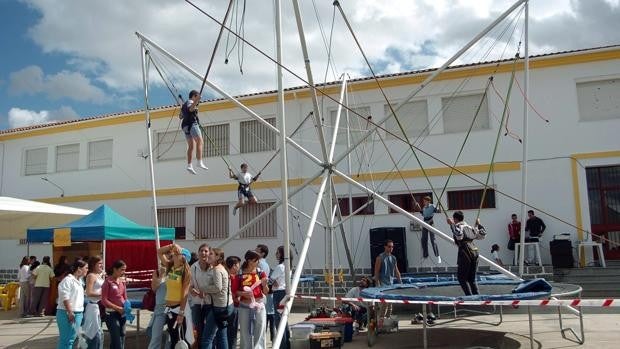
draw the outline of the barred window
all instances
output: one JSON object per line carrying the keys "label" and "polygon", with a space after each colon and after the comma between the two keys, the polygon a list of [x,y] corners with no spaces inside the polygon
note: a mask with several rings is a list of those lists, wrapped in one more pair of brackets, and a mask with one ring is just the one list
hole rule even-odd
{"label": "barred window", "polygon": [[[483,189],[477,189],[473,190],[466,190],[448,191],[448,209],[451,210],[479,209],[482,199]],[[487,189],[482,207],[483,208],[495,208],[496,206],[494,189]]]}
{"label": "barred window", "polygon": [[[250,120],[240,122],[240,153],[248,153],[275,150],[276,148],[276,133],[262,123],[256,120]],[[276,125],[276,118],[266,118],[265,121],[274,126]]]}
{"label": "barred window", "polygon": [[[272,210],[272,211],[249,228],[240,234],[240,238],[273,238],[277,237],[277,221],[276,210]],[[268,208],[273,205],[273,202],[252,204],[243,206],[239,211],[239,226],[242,227]]]}
{"label": "barred window", "polygon": [[356,197],[352,197],[352,210],[349,209],[349,197],[344,197],[338,198],[339,205],[342,216],[347,216],[359,209],[365,205],[363,209],[356,213],[356,215],[374,215],[374,201],[369,203],[370,197],[368,196],[358,196]]}
{"label": "barred window", "polygon": [[482,94],[476,94],[475,95],[448,97],[450,98],[442,98],[443,120],[445,133],[449,133],[468,132],[472,122],[475,116],[475,121],[471,130],[475,130],[490,129],[488,105],[488,99]]}
{"label": "barred window", "polygon": [[208,157],[214,157],[226,155],[229,155],[230,141],[229,128],[229,124],[220,124],[218,125],[210,125],[205,128],[205,140],[204,138],[205,156]]}
{"label": "barred window", "polygon": [[195,224],[196,230],[196,239],[224,239],[228,237],[229,227],[229,205],[218,205],[216,206],[205,206],[196,208]]}
{"label": "barred window", "polygon": [[79,144],[69,144],[67,145],[61,145],[56,147],[56,172],[74,171],[79,169]]}
{"label": "barred window", "polygon": [[174,131],[157,132],[157,142],[153,148],[157,160],[160,161],[178,159],[182,159],[186,157],[187,145],[184,132],[182,130]]}
{"label": "barred window", "polygon": [[107,140],[88,142],[88,168],[97,168],[112,167],[113,159],[113,139]]}
{"label": "barred window", "polygon": [[[348,111],[344,108],[342,109],[339,124],[337,128],[337,138],[336,143],[339,144],[347,144],[347,129],[350,133],[351,139],[351,143],[355,143],[365,135],[370,125],[368,123],[365,119],[370,116],[370,107],[366,106],[367,107],[349,107],[354,112]],[[330,126],[334,129],[336,128],[335,124],[336,120],[337,110],[331,110],[330,114],[331,120]],[[349,124],[347,127],[347,120],[346,115],[347,111],[349,115]],[[331,135],[333,133],[329,133],[330,137],[327,141],[331,141]]]}
{"label": "barred window", "polygon": [[[425,100],[405,103],[396,114],[408,137],[416,137],[428,135],[429,131],[428,125],[427,106],[427,101]],[[391,116],[385,123],[385,128],[389,132],[386,137],[389,138],[396,138],[396,136],[403,138],[402,132],[395,117]],[[388,105],[384,105],[385,116],[390,115],[391,111]]]}
{"label": "barred window", "polygon": [[48,148],[46,147],[44,148],[30,149],[25,151],[25,156],[24,171],[25,175],[32,175],[43,174],[47,173],[47,166]]}
{"label": "barred window", "polygon": [[174,208],[157,208],[158,225],[164,227],[175,227],[175,239],[186,239],[185,207],[178,207]]}

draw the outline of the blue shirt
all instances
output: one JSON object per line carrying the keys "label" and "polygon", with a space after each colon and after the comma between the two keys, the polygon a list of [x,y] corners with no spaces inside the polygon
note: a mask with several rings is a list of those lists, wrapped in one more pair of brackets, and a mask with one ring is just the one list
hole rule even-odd
{"label": "blue shirt", "polygon": [[429,205],[422,208],[422,214],[425,220],[429,220],[433,218],[434,213],[438,212],[437,211],[436,207],[432,204],[429,204]]}

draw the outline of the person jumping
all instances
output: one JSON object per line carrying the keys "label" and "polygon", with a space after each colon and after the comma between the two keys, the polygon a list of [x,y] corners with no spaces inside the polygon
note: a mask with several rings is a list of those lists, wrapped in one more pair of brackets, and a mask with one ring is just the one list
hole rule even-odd
{"label": "person jumping", "polygon": [[244,162],[240,167],[242,172],[235,174],[231,168],[229,168],[229,175],[231,179],[237,180],[239,184],[237,192],[238,196],[238,201],[235,206],[233,210],[233,215],[236,215],[237,209],[245,205],[244,197],[248,198],[248,203],[252,204],[256,204],[257,200],[255,196],[251,191],[250,184],[258,179],[261,173],[260,171],[254,178],[248,171],[248,165]]}
{"label": "person jumping", "polygon": [[188,146],[187,153],[187,171],[193,174],[197,174],[192,165],[192,156],[193,150],[195,147],[196,158],[199,167],[205,170],[209,170],[202,160],[203,142],[202,134],[198,117],[198,104],[201,97],[198,91],[192,90],[189,94],[189,99],[181,106],[182,129],[185,135]]}

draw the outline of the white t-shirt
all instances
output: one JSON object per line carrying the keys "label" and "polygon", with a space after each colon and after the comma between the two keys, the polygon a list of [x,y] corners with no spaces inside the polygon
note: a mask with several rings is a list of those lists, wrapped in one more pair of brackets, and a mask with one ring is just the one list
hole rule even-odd
{"label": "white t-shirt", "polygon": [[496,250],[492,252],[492,255],[495,261],[499,260],[500,259],[499,254],[497,250]]}
{"label": "white t-shirt", "polygon": [[273,287],[272,291],[280,290],[284,290],[286,289],[285,278],[285,268],[284,264],[279,264],[275,266],[273,270],[270,278],[276,282],[277,282],[278,286],[277,287]]}
{"label": "white t-shirt", "polygon": [[242,173],[244,172],[240,172],[236,175],[237,177],[237,179],[240,184],[247,185],[251,184],[252,180],[252,175],[248,172]]}
{"label": "white t-shirt", "polygon": [[[353,287],[346,293],[345,298],[359,298],[360,296],[361,291],[360,287]],[[360,302],[349,302],[359,306],[363,306],[364,305]]]}
{"label": "white t-shirt", "polygon": [[19,282],[28,282],[31,274],[29,265],[24,265],[19,269],[18,276]]}
{"label": "white t-shirt", "polygon": [[67,310],[64,304],[64,300],[68,300],[71,305],[71,310],[74,312],[84,312],[84,290],[80,281],[76,279],[73,274],[69,274],[58,284],[58,292],[57,309]]}

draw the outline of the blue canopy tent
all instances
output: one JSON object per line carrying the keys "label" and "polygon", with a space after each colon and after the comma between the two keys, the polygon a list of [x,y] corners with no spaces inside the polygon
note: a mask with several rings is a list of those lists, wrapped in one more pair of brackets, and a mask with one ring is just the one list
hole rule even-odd
{"label": "blue canopy tent", "polygon": [[[70,240],[72,244],[76,242],[103,242],[103,255],[108,268],[115,259],[123,259],[127,264],[128,271],[137,271],[152,270],[156,268],[157,264],[155,245],[155,229],[151,226],[142,226],[121,215],[108,206],[104,204],[88,215],[63,225],[55,227],[41,228],[28,228],[27,233],[27,241],[31,243],[54,242],[55,231],[61,229],[70,230]],[[175,229],[159,227],[159,233],[162,246],[170,243],[175,237]]]}

